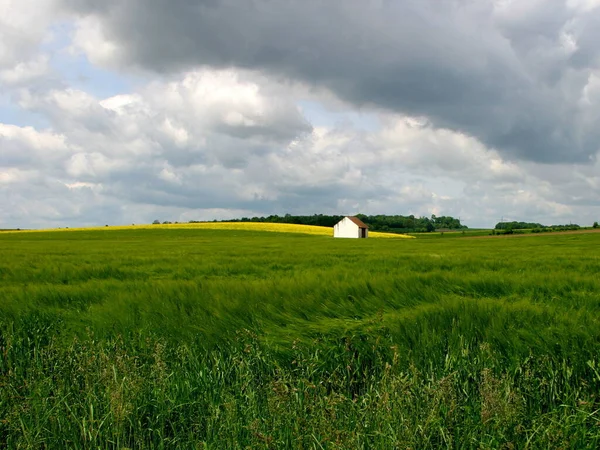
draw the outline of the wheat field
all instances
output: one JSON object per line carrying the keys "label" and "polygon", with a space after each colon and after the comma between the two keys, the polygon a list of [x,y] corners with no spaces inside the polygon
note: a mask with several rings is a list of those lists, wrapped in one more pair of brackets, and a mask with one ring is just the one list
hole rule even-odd
{"label": "wheat field", "polygon": [[139,228],[0,234],[0,448],[305,448],[309,449],[392,448],[597,448],[600,442],[600,279],[599,234],[549,235],[516,239],[333,239],[327,235],[250,230],[152,226]]}

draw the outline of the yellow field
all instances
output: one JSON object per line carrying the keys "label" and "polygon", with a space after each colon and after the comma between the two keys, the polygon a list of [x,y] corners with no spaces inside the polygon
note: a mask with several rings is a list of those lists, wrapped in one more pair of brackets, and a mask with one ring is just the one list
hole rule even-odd
{"label": "yellow field", "polygon": [[[262,231],[286,233],[295,233],[328,236],[333,236],[333,228],[314,226],[290,224],[267,223],[251,222],[204,222],[198,223],[160,224],[155,225],[151,224],[138,225],[98,227],[76,228],[65,228],[15,231],[4,231],[8,233],[13,232],[19,232],[66,231],[117,230],[169,228],[174,229],[202,229],[239,230]],[[414,239],[414,236],[390,233],[376,232],[369,232],[369,237],[375,238],[410,239]]]}

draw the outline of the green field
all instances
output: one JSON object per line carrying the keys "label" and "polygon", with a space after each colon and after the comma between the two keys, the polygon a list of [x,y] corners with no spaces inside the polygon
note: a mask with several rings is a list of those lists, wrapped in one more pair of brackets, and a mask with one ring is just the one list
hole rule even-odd
{"label": "green field", "polygon": [[600,234],[543,235],[513,239],[391,239],[339,240],[324,236],[253,231],[193,229],[134,229],[30,233],[0,233],[0,448],[350,448],[599,448],[600,440]]}

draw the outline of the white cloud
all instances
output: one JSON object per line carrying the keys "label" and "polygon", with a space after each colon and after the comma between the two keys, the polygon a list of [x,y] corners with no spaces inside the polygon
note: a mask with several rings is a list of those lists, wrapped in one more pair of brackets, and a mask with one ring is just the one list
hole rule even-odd
{"label": "white cloud", "polygon": [[93,64],[105,66],[111,66],[115,60],[119,60],[122,56],[119,51],[119,44],[109,39],[106,35],[99,20],[93,16],[87,16],[78,20],[72,35],[72,43],[69,50],[74,54],[84,53]]}
{"label": "white cloud", "polygon": [[11,67],[35,53],[39,44],[46,35],[46,29],[56,16],[52,0],[0,0],[0,67]]}
{"label": "white cloud", "polygon": [[591,11],[599,7],[600,7],[600,0],[567,0],[566,4],[570,8],[586,13]]}
{"label": "white cloud", "polygon": [[36,150],[57,150],[63,148],[65,145],[65,135],[57,134],[50,132],[38,132],[32,127],[20,127],[12,125],[0,124],[0,139],[11,140],[17,140],[26,144],[27,146]]}
{"label": "white cloud", "polygon": [[57,12],[54,0],[0,0],[0,92],[5,91],[10,88],[29,84],[46,76],[50,73],[49,56],[40,52],[40,46],[48,35],[48,28],[57,17]]}
{"label": "white cloud", "polygon": [[14,86],[19,85],[26,85],[37,79],[41,78],[48,73],[48,55],[39,55],[30,60],[16,63],[13,67],[0,70],[0,81],[6,85]]}
{"label": "white cloud", "polygon": [[0,183],[5,185],[21,183],[26,182],[38,176],[38,174],[36,171],[28,170],[24,170],[13,167],[4,168],[0,167]]}
{"label": "white cloud", "polygon": [[[600,184],[595,167],[558,165],[520,164],[506,160],[496,151],[462,133],[433,127],[427,120],[380,112],[381,127],[371,131],[356,129],[349,123],[334,127],[310,127],[295,104],[295,99],[281,94],[279,83],[249,72],[228,72],[193,72],[163,83],[156,81],[128,94],[102,99],[74,89],[22,92],[21,102],[27,109],[45,114],[52,121],[53,131],[0,124],[0,139],[12,143],[11,150],[0,153],[0,185],[16,193],[2,206],[13,213],[6,219],[14,226],[104,223],[137,223],[155,220],[184,220],[219,217],[280,213],[354,213],[445,214],[459,216],[470,225],[492,225],[502,216],[549,222],[567,221],[577,217],[591,221]],[[252,122],[227,123],[226,118],[236,115],[250,118]],[[24,207],[14,208],[15,201],[24,201]]]}
{"label": "white cloud", "polygon": [[42,164],[50,171],[57,170],[57,166],[74,151],[67,143],[65,136],[51,131],[38,131],[31,127],[21,127],[10,125],[0,123],[0,166],[16,168],[26,170],[34,167],[38,168]]}

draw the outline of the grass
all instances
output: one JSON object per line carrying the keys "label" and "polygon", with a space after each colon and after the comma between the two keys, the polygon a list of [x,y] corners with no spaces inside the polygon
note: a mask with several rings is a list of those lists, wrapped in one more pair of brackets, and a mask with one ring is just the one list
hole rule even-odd
{"label": "grass", "polygon": [[454,238],[459,238],[481,236],[486,236],[491,235],[492,229],[468,229],[466,230],[456,230],[440,232],[438,231],[423,233],[409,233],[410,236],[418,237],[419,239]]}
{"label": "grass", "polygon": [[597,448],[599,444],[600,332],[600,258],[594,250],[600,242],[600,234],[550,235],[518,239],[392,239],[340,240],[318,235],[242,230],[154,227],[144,229],[0,233],[0,448]]}

